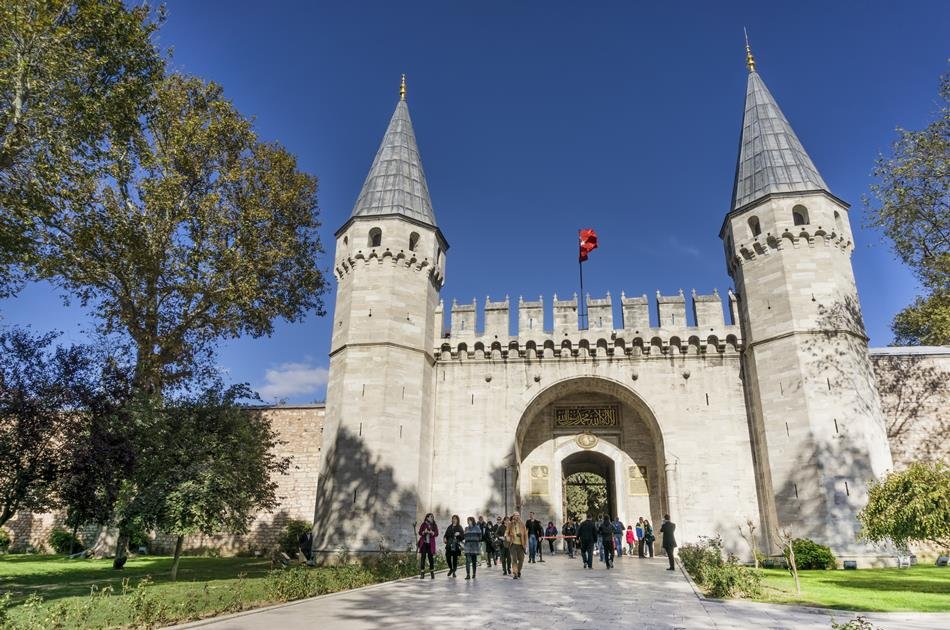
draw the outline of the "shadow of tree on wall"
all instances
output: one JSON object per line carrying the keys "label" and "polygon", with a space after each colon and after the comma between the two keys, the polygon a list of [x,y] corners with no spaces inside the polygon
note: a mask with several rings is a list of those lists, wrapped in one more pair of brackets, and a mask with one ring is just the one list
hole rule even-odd
{"label": "shadow of tree on wall", "polygon": [[[897,356],[881,355],[873,358],[876,379],[887,428],[887,433],[895,460],[907,461],[911,459],[942,459],[946,450],[946,444],[950,443],[950,413],[940,405],[950,398],[950,374],[926,364],[926,356]],[[920,431],[926,432],[926,436],[915,437]]]}

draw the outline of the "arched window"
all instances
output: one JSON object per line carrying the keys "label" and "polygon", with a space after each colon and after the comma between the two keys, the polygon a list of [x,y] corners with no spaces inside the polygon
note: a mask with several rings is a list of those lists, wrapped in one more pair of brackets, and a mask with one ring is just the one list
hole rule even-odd
{"label": "arched window", "polygon": [[834,218],[838,233],[843,233],[844,229],[843,228],[843,224],[841,216],[838,211],[834,211]]}
{"label": "arched window", "polygon": [[409,251],[415,251],[420,237],[418,233],[412,232],[409,238]]}
{"label": "arched window", "polygon": [[794,226],[798,226],[805,225],[809,223],[808,212],[805,206],[801,205],[795,205],[792,210]]}
{"label": "arched window", "polygon": [[380,228],[375,227],[370,230],[368,240],[368,245],[373,248],[381,246],[381,241],[382,233]]}
{"label": "arched window", "polygon": [[345,235],[343,239],[343,242],[344,248],[348,248],[348,236]]}
{"label": "arched window", "polygon": [[755,237],[761,234],[761,229],[759,219],[755,216],[753,216],[748,219],[748,223],[750,231],[752,236]]}

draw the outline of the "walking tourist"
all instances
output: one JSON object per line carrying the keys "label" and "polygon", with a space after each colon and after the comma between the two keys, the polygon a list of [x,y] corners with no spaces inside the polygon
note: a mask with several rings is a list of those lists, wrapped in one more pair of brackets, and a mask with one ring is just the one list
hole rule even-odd
{"label": "walking tourist", "polygon": [[544,534],[541,524],[535,517],[534,512],[529,512],[529,518],[524,524],[528,534],[528,559],[529,563],[535,563],[538,554],[540,537]]}
{"label": "walking tourist", "polygon": [[451,518],[451,523],[446,530],[444,538],[446,549],[446,558],[449,569],[448,577],[456,577],[459,558],[462,552],[462,544],[464,536],[464,531],[460,523],[459,515],[453,515]]}
{"label": "walking tourist", "polygon": [[616,553],[616,557],[620,558],[623,554],[623,538],[624,526],[618,515],[613,521],[614,535],[614,548]]}
{"label": "walking tourist", "polygon": [[503,570],[503,575],[511,575],[511,563],[510,542],[508,541],[507,534],[511,521],[510,517],[505,516],[501,523],[496,530],[496,543]]}
{"label": "walking tourist", "polygon": [[574,555],[576,528],[569,518],[562,526],[561,533],[564,538],[565,543],[568,556],[573,559]]}
{"label": "walking tourist", "polygon": [[634,548],[636,543],[636,538],[634,530],[632,525],[628,525],[626,532],[626,539],[628,550],[627,556],[633,556],[634,552]]}
{"label": "walking tourist", "polygon": [[521,577],[525,555],[525,545],[529,538],[525,525],[521,521],[519,512],[515,512],[512,516],[506,535],[510,544],[509,548],[510,552],[512,565],[513,579],[520,579]]}
{"label": "walking tourist", "polygon": [[544,533],[546,539],[549,545],[549,550],[552,555],[556,554],[555,553],[555,548],[556,536],[558,535],[558,531],[553,522],[549,521]]}
{"label": "walking tourist", "polygon": [[644,532],[645,550],[650,558],[654,558],[654,549],[653,544],[655,540],[655,536],[653,530],[653,528],[648,519],[644,519]]}
{"label": "walking tourist", "polygon": [[474,517],[468,516],[467,521],[468,525],[465,529],[464,534],[464,549],[466,564],[466,579],[475,579],[476,573],[479,562],[479,556],[484,535],[482,527],[478,525]]}
{"label": "walking tourist", "polygon": [[607,569],[613,568],[614,558],[613,539],[614,529],[612,524],[608,515],[604,515],[603,520],[599,528],[601,539],[602,548]]}
{"label": "walking tourist", "polygon": [[674,571],[674,560],[673,553],[677,545],[674,534],[675,530],[675,523],[671,522],[669,514],[664,514],[663,521],[659,530],[663,536],[662,544],[663,548],[667,555],[669,560],[669,566],[667,570]]}
{"label": "walking tourist", "polygon": [[641,516],[638,520],[635,530],[635,535],[637,540],[638,550],[638,558],[644,558],[644,540],[643,517]]}
{"label": "walking tourist", "polygon": [[597,536],[596,528],[593,522],[590,514],[587,514],[585,520],[578,526],[577,531],[578,545],[579,543],[583,563],[585,568],[592,569],[593,549]]}
{"label": "walking tourist", "polygon": [[438,535],[438,527],[432,513],[428,513],[419,528],[418,533],[419,535],[418,548],[420,555],[420,579],[424,579],[425,575],[425,566],[426,558],[428,558],[429,566],[430,579],[434,579],[434,556],[436,552],[436,542]]}

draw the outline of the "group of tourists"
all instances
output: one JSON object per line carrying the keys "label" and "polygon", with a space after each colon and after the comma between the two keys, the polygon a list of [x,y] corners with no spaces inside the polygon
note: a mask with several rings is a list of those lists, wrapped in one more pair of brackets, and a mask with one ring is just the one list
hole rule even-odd
{"label": "group of tourists", "polygon": [[[569,518],[559,531],[551,520],[544,527],[531,511],[524,522],[518,511],[509,516],[497,516],[494,522],[481,516],[476,517],[468,516],[464,527],[458,515],[452,515],[450,524],[441,535],[433,514],[428,513],[419,528],[418,550],[420,554],[420,578],[425,579],[427,562],[430,579],[434,579],[434,562],[440,539],[444,546],[449,578],[457,577],[460,556],[465,555],[465,579],[475,579],[483,550],[487,567],[501,565],[503,575],[509,575],[514,579],[520,579],[526,556],[528,563],[543,562],[544,541],[548,541],[548,554],[557,554],[556,540],[563,540],[566,553],[571,558],[575,558],[575,550],[579,550],[584,567],[592,570],[594,549],[608,570],[613,568],[615,559],[624,555],[633,556],[635,548],[639,558],[654,557],[654,543],[656,539],[653,528],[648,519],[640,517],[635,525],[624,526],[618,517],[612,519],[606,514],[601,521],[594,521],[590,514],[576,526]],[[669,570],[674,570],[675,526],[666,514],[660,529],[663,538],[662,545],[669,560]]]}

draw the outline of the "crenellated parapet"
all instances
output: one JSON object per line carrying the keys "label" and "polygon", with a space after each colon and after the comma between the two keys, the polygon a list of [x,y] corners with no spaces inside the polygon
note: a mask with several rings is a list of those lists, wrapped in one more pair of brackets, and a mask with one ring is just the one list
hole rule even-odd
{"label": "crenellated parapet", "polygon": [[366,251],[360,250],[348,255],[338,255],[334,269],[334,273],[338,280],[342,281],[347,274],[353,273],[362,268],[370,268],[374,265],[390,264],[413,272],[427,273],[431,281],[438,289],[444,285],[444,273],[440,266],[435,264],[427,257],[419,256],[416,252],[403,250],[393,251],[389,248],[373,248]]}
{"label": "crenellated parapet", "polygon": [[[651,321],[651,305],[646,295],[629,297],[621,292],[620,326],[615,328],[612,298],[609,293],[603,298],[586,297],[588,327],[584,327],[578,316],[578,299],[576,294],[567,300],[554,295],[550,312],[552,320],[546,321],[544,300],[527,301],[520,296],[516,307],[517,335],[510,335],[511,309],[508,297],[501,301],[484,300],[484,328],[477,328],[479,304],[474,300],[469,303],[452,302],[448,329],[436,343],[436,355],[442,359],[527,359],[558,358],[649,357],[687,355],[702,356],[737,351],[741,344],[739,327],[734,324],[737,313],[736,299],[731,290],[728,294],[729,318],[725,316],[722,297],[716,289],[710,294],[699,294],[694,289],[688,299],[682,290],[671,296],[657,292]],[[436,314],[438,325],[443,319],[441,303]],[[692,308],[692,323],[687,318],[688,301]]]}
{"label": "crenellated parapet", "polygon": [[765,232],[741,242],[736,242],[733,249],[728,258],[729,267],[752,263],[781,250],[820,247],[836,247],[845,253],[850,254],[853,250],[853,243],[849,235],[843,230],[831,229],[827,230],[821,226],[804,225],[787,228],[778,233]]}

